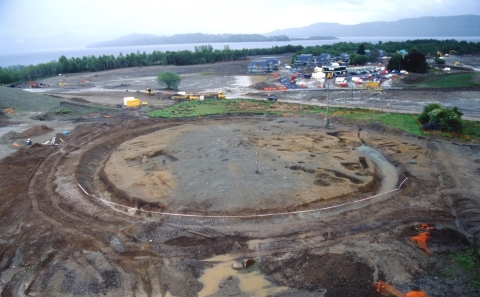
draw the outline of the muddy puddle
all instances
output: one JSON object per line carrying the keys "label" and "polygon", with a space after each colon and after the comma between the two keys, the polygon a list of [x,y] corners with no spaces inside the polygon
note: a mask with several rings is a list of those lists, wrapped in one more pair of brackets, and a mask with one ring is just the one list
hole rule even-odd
{"label": "muddy puddle", "polygon": [[245,87],[247,87],[253,84],[259,83],[264,81],[269,77],[266,75],[260,75],[258,76],[235,76],[235,81],[234,85]]}
{"label": "muddy puddle", "polygon": [[379,152],[365,145],[362,145],[356,149],[363,153],[373,160],[377,167],[381,172],[383,177],[381,186],[378,193],[383,193],[392,190],[396,188],[398,181],[398,174],[396,168]]}
{"label": "muddy puddle", "polygon": [[289,288],[286,287],[278,287],[269,282],[260,271],[251,268],[247,269],[234,269],[232,265],[236,262],[231,255],[221,255],[204,261],[212,263],[212,267],[206,269],[204,273],[199,280],[203,283],[204,286],[197,296],[202,297],[209,296],[213,294],[217,291],[223,280],[230,278],[237,278],[239,289],[250,296],[260,297],[264,297],[281,292]]}

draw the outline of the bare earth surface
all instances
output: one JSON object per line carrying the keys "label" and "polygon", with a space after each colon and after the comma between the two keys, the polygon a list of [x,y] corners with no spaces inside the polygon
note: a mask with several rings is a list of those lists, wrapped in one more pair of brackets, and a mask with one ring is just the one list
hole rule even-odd
{"label": "bare earth surface", "polygon": [[[373,282],[383,280],[402,291],[423,290],[430,296],[479,296],[468,285],[467,275],[447,258],[447,252],[468,247],[480,238],[480,145],[475,142],[464,143],[412,136],[375,124],[365,126],[334,118],[328,130],[323,116],[224,116],[196,119],[162,120],[144,118],[142,109],[80,119],[39,121],[26,117],[6,127],[33,139],[34,146],[13,148],[9,143],[2,145],[4,156],[0,163],[0,290],[3,296],[359,296],[381,296],[373,290]],[[125,95],[155,85],[151,80],[162,68],[147,68],[68,76],[67,88],[52,88],[46,92],[78,102],[82,100],[110,106],[121,104]],[[186,75],[181,88],[187,91],[224,90],[229,97],[250,92],[259,98],[266,96],[242,81],[245,65],[239,63],[178,68]],[[469,101],[472,116],[480,110],[477,91],[462,90],[451,93],[394,90],[381,93],[385,100],[393,97],[414,102],[413,106],[457,96]],[[410,238],[418,233],[411,227],[423,222],[437,226],[427,244],[431,255],[427,256]],[[302,100],[321,104],[320,92],[313,99],[308,91],[285,93],[281,100]],[[165,106],[173,103],[162,96],[147,97],[139,93],[152,106]],[[53,135],[63,138],[57,147],[39,145]],[[89,87],[71,85],[81,78],[91,82]],[[365,102],[367,95],[358,90],[355,102]],[[247,268],[235,269],[245,259]],[[338,94],[338,105],[344,101]],[[69,134],[56,134],[67,129]]]}

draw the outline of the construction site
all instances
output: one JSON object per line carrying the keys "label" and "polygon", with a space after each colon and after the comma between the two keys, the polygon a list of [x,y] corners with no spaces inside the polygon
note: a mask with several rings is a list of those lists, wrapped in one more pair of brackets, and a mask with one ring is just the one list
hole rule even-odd
{"label": "construction site", "polygon": [[[11,140],[2,142],[0,205],[0,290],[3,296],[319,296],[479,296],[472,282],[479,281],[448,255],[473,248],[479,237],[480,205],[480,146],[476,140],[465,142],[434,137],[419,137],[375,123],[367,124],[334,117],[327,120],[324,115],[295,113],[285,110],[283,114],[243,114],[171,119],[152,119],[145,116],[147,108],[164,108],[176,103],[165,90],[151,89],[153,76],[135,69],[135,73],[106,71],[99,75],[77,74],[62,78],[64,85],[42,91],[70,103],[63,104],[79,113],[86,103],[110,108],[98,113],[44,116],[42,121],[34,111],[17,116],[4,110],[0,116],[1,131],[17,131],[14,149]],[[268,96],[262,92],[266,76],[255,76],[245,85],[235,78],[245,66],[235,62],[221,65],[187,66],[175,69],[183,75],[182,90],[196,93],[219,99],[220,93],[229,98],[237,94],[260,98]],[[115,108],[127,97],[139,98],[134,108]],[[295,100],[301,93],[293,93],[280,95],[281,100]],[[461,96],[477,97],[479,90],[462,90]],[[58,77],[41,81],[46,85],[58,85]],[[203,84],[206,78],[195,73],[209,72],[210,85]],[[34,140],[31,146],[24,145],[25,138]],[[58,140],[46,143],[53,135]],[[298,104],[292,104],[292,110],[298,110]],[[383,96],[392,98],[386,90]],[[145,71],[159,72],[158,68]]]}

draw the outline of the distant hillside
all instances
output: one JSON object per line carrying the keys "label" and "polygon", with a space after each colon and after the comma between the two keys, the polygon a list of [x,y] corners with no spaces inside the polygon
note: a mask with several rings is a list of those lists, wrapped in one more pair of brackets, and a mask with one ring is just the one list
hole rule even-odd
{"label": "distant hillside", "polygon": [[277,30],[263,34],[266,36],[285,35],[291,38],[297,38],[313,36],[325,34],[341,37],[366,36],[393,36],[432,37],[473,36],[480,36],[480,15],[464,15],[460,16],[432,17],[425,17],[406,19],[389,22],[371,22],[354,25],[343,25],[336,23],[316,23],[306,27]]}
{"label": "distant hillside", "polygon": [[135,33],[112,40],[103,42],[95,43],[88,46],[89,48],[102,47],[131,46],[136,45],[149,45],[168,44],[201,43],[205,44],[208,43],[231,42],[249,42],[272,41],[289,41],[290,39],[286,36],[280,36],[272,35],[268,37],[258,34],[205,34],[199,33],[183,34],[179,34],[171,36],[159,36],[148,34],[141,34]]}

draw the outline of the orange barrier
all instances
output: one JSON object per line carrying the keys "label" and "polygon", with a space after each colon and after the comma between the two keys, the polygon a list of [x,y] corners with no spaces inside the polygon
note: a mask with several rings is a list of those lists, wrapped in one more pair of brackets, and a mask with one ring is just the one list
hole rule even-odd
{"label": "orange barrier", "polygon": [[404,296],[409,297],[428,297],[428,295],[423,291],[413,291],[408,293]]}
{"label": "orange barrier", "polygon": [[427,256],[431,255],[427,247],[426,242],[430,237],[429,233],[427,232],[422,232],[415,236],[411,237],[410,240],[417,243],[420,248],[424,250]]}
{"label": "orange barrier", "polygon": [[405,294],[404,294],[397,290],[393,287],[382,281],[378,281],[378,282],[374,284],[374,289],[382,295],[385,296],[393,295],[399,297],[405,297]]}
{"label": "orange barrier", "polygon": [[421,223],[420,229],[422,229],[428,231],[433,231],[435,228],[425,223]]}
{"label": "orange barrier", "polygon": [[405,294],[404,294],[393,287],[382,281],[379,281],[374,284],[374,289],[380,294],[384,296],[390,296],[392,295],[398,297],[428,297],[428,295],[423,291],[412,291]]}

